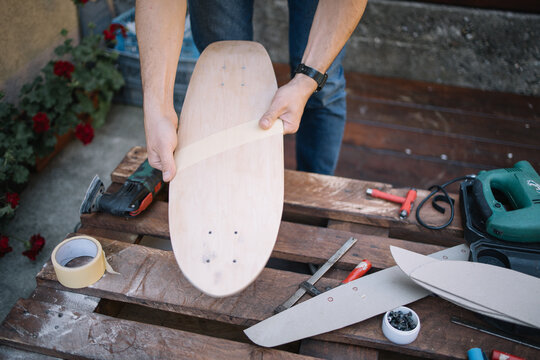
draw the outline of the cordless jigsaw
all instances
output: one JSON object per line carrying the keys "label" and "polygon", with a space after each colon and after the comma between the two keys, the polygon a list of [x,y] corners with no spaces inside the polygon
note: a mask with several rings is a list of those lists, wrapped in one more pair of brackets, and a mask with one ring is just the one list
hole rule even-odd
{"label": "cordless jigsaw", "polygon": [[137,169],[134,173],[130,175],[126,181],[118,191],[114,193],[105,193],[104,185],[100,178],[96,175],[90,184],[80,208],[80,213],[85,214],[95,212],[102,212],[120,216],[131,217],[137,216],[148,207],[163,186],[162,173],[158,170],[151,167],[146,159]]}
{"label": "cordless jigsaw", "polygon": [[472,261],[487,263],[513,269],[540,278],[540,177],[528,161],[520,161],[511,168],[482,171],[474,178],[462,182],[460,188],[460,195],[462,211],[462,217],[465,239],[470,245]]}

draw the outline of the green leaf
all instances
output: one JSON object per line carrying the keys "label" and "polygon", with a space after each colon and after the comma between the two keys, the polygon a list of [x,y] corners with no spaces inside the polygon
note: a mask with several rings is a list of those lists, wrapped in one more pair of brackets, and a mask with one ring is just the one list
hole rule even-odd
{"label": "green leaf", "polygon": [[14,212],[15,209],[12,209],[10,205],[7,205],[1,208],[0,209],[0,218],[2,217],[6,217],[11,216]]}
{"label": "green leaf", "polygon": [[17,165],[13,167],[13,181],[16,183],[21,184],[25,183],[28,179],[29,175],[29,171],[26,167],[19,165]]}

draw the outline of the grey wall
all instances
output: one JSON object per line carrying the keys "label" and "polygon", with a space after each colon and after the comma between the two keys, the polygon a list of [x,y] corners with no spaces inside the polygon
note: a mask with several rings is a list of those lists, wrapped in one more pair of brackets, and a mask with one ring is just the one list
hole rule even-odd
{"label": "grey wall", "polygon": [[[358,27],[349,41],[345,66],[347,70],[383,76],[396,77],[484,89],[535,95],[540,95],[540,15],[516,13],[390,0],[369,0],[366,11]],[[266,46],[273,60],[279,62],[288,62],[287,25],[287,0],[274,0],[270,1],[256,0],[254,20],[256,39]]]}

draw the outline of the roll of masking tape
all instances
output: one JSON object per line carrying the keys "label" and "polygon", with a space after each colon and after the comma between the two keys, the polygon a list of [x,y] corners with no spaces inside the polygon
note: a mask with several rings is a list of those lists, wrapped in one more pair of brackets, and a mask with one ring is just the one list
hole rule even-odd
{"label": "roll of masking tape", "polygon": [[[93,284],[99,280],[104,275],[105,271],[118,275],[107,262],[104,252],[100,243],[93,237],[84,235],[73,237],[66,239],[56,246],[52,253],[51,258],[52,262],[58,281],[67,288],[82,288]],[[93,257],[91,261],[79,267],[65,267],[73,259],[83,256]]]}

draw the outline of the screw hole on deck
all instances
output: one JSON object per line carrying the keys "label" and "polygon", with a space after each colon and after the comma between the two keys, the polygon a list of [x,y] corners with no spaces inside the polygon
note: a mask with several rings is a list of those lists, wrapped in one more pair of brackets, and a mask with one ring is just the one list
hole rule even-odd
{"label": "screw hole on deck", "polygon": [[208,231],[208,234],[212,234],[212,231]]}
{"label": "screw hole on deck", "polygon": [[233,259],[233,263],[236,263],[238,261],[235,259]]}

